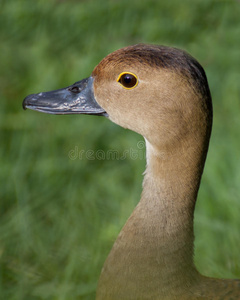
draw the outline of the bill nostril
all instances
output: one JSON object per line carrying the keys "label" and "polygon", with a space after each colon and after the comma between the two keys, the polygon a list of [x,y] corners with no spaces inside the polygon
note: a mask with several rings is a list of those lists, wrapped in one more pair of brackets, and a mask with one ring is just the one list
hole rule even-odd
{"label": "bill nostril", "polygon": [[75,86],[73,86],[69,88],[69,91],[73,93],[79,93],[81,90],[80,91],[79,87]]}

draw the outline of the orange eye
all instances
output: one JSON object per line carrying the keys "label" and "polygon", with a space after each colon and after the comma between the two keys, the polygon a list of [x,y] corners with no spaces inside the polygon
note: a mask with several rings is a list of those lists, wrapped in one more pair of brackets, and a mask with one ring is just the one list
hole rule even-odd
{"label": "orange eye", "polygon": [[137,76],[135,74],[128,72],[124,72],[120,74],[117,80],[123,87],[127,89],[131,89],[137,86],[138,82]]}

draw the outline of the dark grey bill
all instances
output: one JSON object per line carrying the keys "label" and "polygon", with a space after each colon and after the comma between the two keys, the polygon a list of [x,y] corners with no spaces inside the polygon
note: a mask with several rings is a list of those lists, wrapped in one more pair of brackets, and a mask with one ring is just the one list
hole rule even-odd
{"label": "dark grey bill", "polygon": [[85,114],[105,116],[107,117],[108,115],[104,109],[97,103],[94,96],[93,87],[93,79],[90,75],[90,77],[82,80],[68,87],[48,92],[44,92],[36,94],[32,94],[26,97],[23,102],[23,108],[27,110],[27,108],[38,111],[51,114]]}

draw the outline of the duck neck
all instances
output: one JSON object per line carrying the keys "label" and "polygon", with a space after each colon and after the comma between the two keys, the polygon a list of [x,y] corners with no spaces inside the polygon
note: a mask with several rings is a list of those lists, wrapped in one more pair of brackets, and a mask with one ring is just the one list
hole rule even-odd
{"label": "duck neck", "polygon": [[186,224],[186,228],[192,228],[194,209],[201,178],[206,156],[206,151],[198,147],[184,147],[176,149],[175,152],[163,152],[159,151],[146,141],[147,149],[147,165],[144,179],[142,196],[139,205],[147,208],[155,207],[158,211],[159,218],[158,223],[163,225],[162,230],[163,235],[173,233],[179,230],[187,231],[182,227]]}
{"label": "duck neck", "polygon": [[[166,269],[171,269],[171,273],[178,277],[184,270],[184,274],[192,275],[195,271],[193,260],[193,244],[194,240],[193,223],[194,210],[205,159],[204,151],[198,148],[182,147],[182,152],[179,148],[174,152],[163,152],[159,151],[146,141],[147,149],[147,167],[145,173],[142,196],[137,209],[141,211],[145,222],[144,227],[152,229],[153,235],[152,237],[155,242],[157,253],[163,260]],[[166,270],[162,270],[163,274],[166,274]]]}
{"label": "duck neck", "polygon": [[[185,150],[176,149],[175,153],[166,153],[159,151],[147,142],[147,166],[144,179],[142,196],[140,201],[120,233],[105,263],[99,282],[98,291],[99,299],[112,299],[116,295],[120,296],[115,299],[129,299],[125,296],[133,295],[133,299],[138,299],[137,295],[145,299],[143,295],[152,299],[157,295],[162,299],[173,299],[182,293],[184,288],[190,286],[199,279],[199,274],[194,267],[193,258],[193,243],[194,239],[193,228],[193,218],[194,208],[204,164],[206,150],[199,147],[181,147]],[[149,288],[141,290],[141,286]],[[199,145],[204,142],[200,140]],[[120,294],[124,290],[125,294]]]}

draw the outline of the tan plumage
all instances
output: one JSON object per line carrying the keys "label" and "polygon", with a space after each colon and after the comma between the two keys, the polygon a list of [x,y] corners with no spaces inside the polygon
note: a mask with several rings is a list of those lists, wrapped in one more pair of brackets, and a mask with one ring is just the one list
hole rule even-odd
{"label": "tan plumage", "polygon": [[[196,269],[193,262],[194,248],[193,220],[195,204],[206,157],[212,125],[212,103],[205,72],[198,62],[183,51],[168,47],[148,45],[135,45],[118,50],[105,57],[94,70],[91,77],[64,90],[66,97],[70,97],[69,103],[64,97],[64,104],[59,105],[56,100],[50,103],[48,94],[29,95],[24,102],[24,107],[52,113],[87,113],[104,115],[117,124],[143,135],[146,141],[147,157],[147,165],[144,178],[142,195],[140,201],[120,233],[103,267],[97,290],[97,300],[146,300],[228,299],[240,299],[240,281],[215,279],[202,276]],[[89,97],[94,100],[88,108],[85,104]],[[94,96],[88,91],[93,81]],[[125,83],[120,74],[129,74]],[[82,98],[75,97],[79,93]],[[89,93],[82,94],[86,89]],[[53,97],[59,94],[58,90]]]}
{"label": "tan plumage", "polygon": [[[142,134],[146,138],[147,158],[147,166],[144,179],[141,200],[120,233],[105,263],[99,281],[97,293],[97,299],[107,300],[128,299],[240,299],[240,281],[211,279],[201,276],[197,271],[193,262],[193,216],[195,203],[209,143],[212,121],[212,109],[211,98],[206,77],[202,68],[192,57],[177,49],[147,45],[137,45],[118,50],[106,57],[93,71],[94,81],[94,91],[97,102],[108,112],[110,118],[113,122]],[[128,71],[138,75],[139,83],[137,87],[131,90],[126,90],[116,82],[116,77],[123,71]]]}

